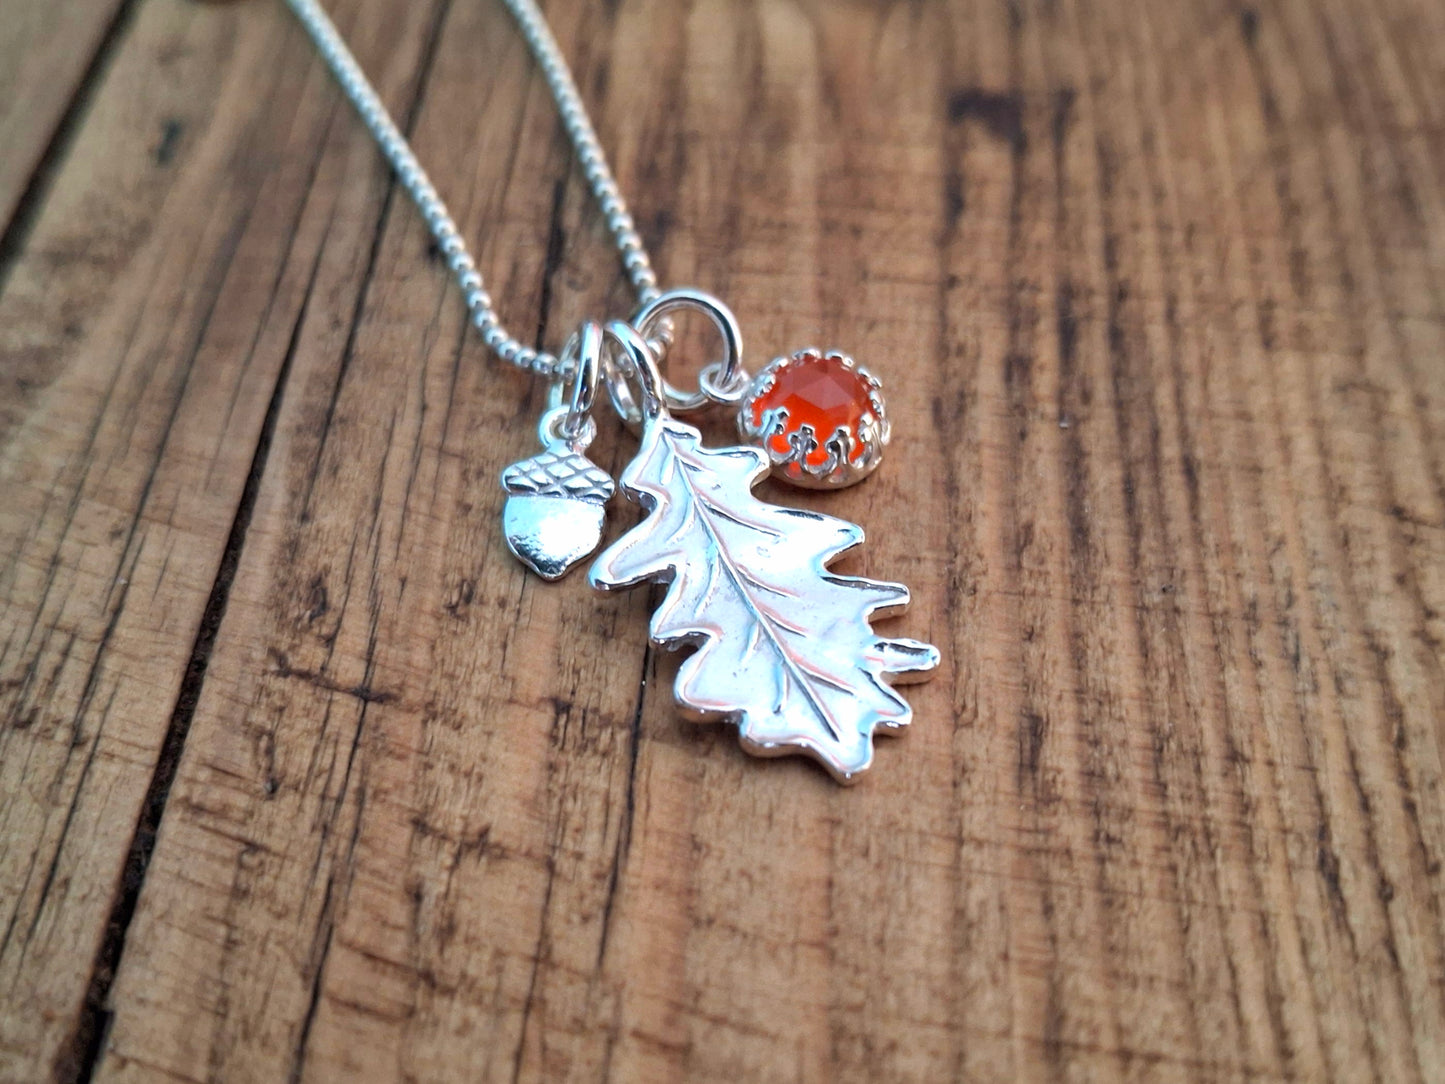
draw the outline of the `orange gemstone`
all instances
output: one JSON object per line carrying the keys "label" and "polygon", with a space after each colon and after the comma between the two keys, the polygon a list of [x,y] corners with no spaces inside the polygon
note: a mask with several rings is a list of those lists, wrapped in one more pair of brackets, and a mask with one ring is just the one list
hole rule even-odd
{"label": "orange gemstone", "polygon": [[818,445],[803,458],[809,466],[822,466],[830,454],[824,445],[840,427],[846,430],[855,438],[850,460],[857,460],[866,453],[859,428],[864,419],[873,416],[869,382],[841,357],[806,353],[790,357],[776,369],[771,386],[755,397],[751,405],[751,420],[754,428],[762,428],[765,413],[780,407],[787,411],[785,432],[769,437],[769,447],[779,455],[786,455],[790,448],[789,437],[806,425],[813,430]]}

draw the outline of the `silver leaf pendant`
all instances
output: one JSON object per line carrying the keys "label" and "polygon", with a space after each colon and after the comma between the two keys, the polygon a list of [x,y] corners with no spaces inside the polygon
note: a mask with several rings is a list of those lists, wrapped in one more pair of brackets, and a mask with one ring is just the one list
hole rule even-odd
{"label": "silver leaf pendant", "polygon": [[614,481],[575,447],[558,445],[534,457],[509,466],[501,477],[507,495],[503,515],[504,534],[510,551],[531,570],[548,581],[559,579],[600,545],[605,517],[605,505],[614,492]]}
{"label": "silver leaf pendant", "polygon": [[651,640],[668,649],[697,648],[679,667],[674,690],[677,701],[698,719],[734,722],[745,750],[757,755],[805,754],[819,760],[838,782],[853,783],[872,763],[874,730],[898,731],[910,723],[912,709],[892,684],[924,678],[940,661],[936,647],[914,640],[879,637],[870,620],[903,611],[910,597],[903,585],[831,573],[826,565],[864,540],[862,528],[812,511],[773,506],[755,499],[750,490],[770,470],[769,456],[757,447],[703,448],[699,431],[662,411],[646,420],[640,450],[620,478],[625,494],[648,510],[647,517],[595,560],[589,580],[601,590],[625,589],[650,580],[668,584],[667,594],[651,619]]}

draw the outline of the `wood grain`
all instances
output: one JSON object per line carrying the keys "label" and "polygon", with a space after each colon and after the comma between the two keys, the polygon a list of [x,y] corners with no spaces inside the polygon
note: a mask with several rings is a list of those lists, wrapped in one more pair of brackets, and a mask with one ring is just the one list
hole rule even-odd
{"label": "wood grain", "polygon": [[101,81],[103,71],[113,57],[115,42],[123,35],[134,0],[51,0],[45,3],[10,0],[0,10],[0,149],[0,253],[8,262],[29,226],[32,211],[50,184],[55,166],[63,158],[90,101],[89,91]]}
{"label": "wood grain", "polygon": [[[1426,0],[807,2],[553,0],[546,6],[665,282],[703,284],[734,304],[756,359],[815,340],[844,345],[887,377],[897,437],[879,477],[842,495],[794,497],[871,529],[854,569],[911,584],[917,603],[895,628],[943,647],[943,672],[910,692],[918,720],[852,791],[802,761],[751,761],[726,731],[681,722],[668,690],[674,662],[646,646],[647,591],[609,597],[526,578],[500,542],[498,471],[530,450],[542,392],[485,355],[417,218],[280,4],[137,0],[75,92],[71,131],[31,190],[32,220],[0,269],[0,918],[0,1080],[1445,1080],[1442,745],[1445,740],[1445,53],[1445,9]],[[508,321],[551,347],[588,314],[625,311],[628,297],[535,67],[498,4],[336,0],[335,15],[458,217]],[[615,471],[633,447],[609,422],[593,452]]]}
{"label": "wood grain", "polygon": [[[137,892],[225,596],[225,581],[247,519],[245,491],[298,319],[314,282],[322,237],[331,229],[363,250],[373,232],[383,190],[348,187],[351,200],[371,200],[359,213],[327,194],[317,160],[338,110],[325,81],[308,69],[309,53],[279,20],[257,20],[249,37],[209,9],[176,3],[144,5],[120,46],[90,115],[0,298],[5,496],[0,512],[4,541],[3,729],[0,735],[0,816],[6,844],[0,866],[5,901],[0,986],[13,996],[0,1022],[0,1066],[6,1079],[32,1080],[47,1066],[72,1077],[91,1056],[99,1008]],[[256,94],[255,66],[289,43],[291,60],[275,66],[267,93]],[[370,150],[342,127],[343,139],[368,163]]]}

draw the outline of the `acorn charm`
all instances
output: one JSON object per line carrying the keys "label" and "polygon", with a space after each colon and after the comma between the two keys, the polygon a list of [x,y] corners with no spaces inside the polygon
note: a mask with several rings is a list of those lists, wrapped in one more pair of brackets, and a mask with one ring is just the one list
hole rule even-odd
{"label": "acorn charm", "polygon": [[535,573],[547,580],[557,580],[600,545],[605,517],[604,506],[615,490],[613,480],[574,446],[560,445],[550,447],[541,454],[508,467],[501,478],[507,494],[503,516],[505,538],[511,552]]}
{"label": "acorn charm", "polygon": [[774,360],[757,374],[739,406],[738,423],[741,435],[767,453],[775,476],[799,486],[818,489],[842,488],[862,480],[880,464],[890,432],[879,380],[844,353],[809,348]]}

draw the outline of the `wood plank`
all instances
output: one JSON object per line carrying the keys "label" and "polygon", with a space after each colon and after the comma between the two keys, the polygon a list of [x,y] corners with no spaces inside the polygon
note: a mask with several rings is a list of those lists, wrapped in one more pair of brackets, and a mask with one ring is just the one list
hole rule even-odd
{"label": "wood plank", "polygon": [[91,83],[98,78],[112,54],[111,43],[122,35],[131,0],[52,0],[43,4],[12,1],[0,7],[0,148],[0,237],[7,233],[27,191],[43,199],[48,159],[63,155],[63,144],[85,112]]}
{"label": "wood plank", "polygon": [[[754,358],[810,341],[837,342],[886,372],[898,441],[878,478],[844,494],[795,498],[871,528],[855,569],[911,583],[917,603],[898,628],[941,644],[944,671],[910,693],[919,718],[847,792],[803,761],[751,761],[725,731],[681,722],[668,688],[675,663],[646,648],[647,592],[607,597],[526,578],[498,537],[499,469],[530,451],[540,391],[484,354],[423,231],[278,4],[206,10],[146,4],[35,232],[75,230],[89,168],[142,169],[105,154],[141,122],[121,112],[170,39],[191,41],[185,162],[108,273],[62,275],[37,260],[0,297],[38,342],[109,278],[98,323],[45,355],[44,380],[7,386],[4,476],[22,499],[0,521],[16,549],[12,615],[26,614],[54,557],[53,648],[6,692],[42,714],[0,733],[5,885],[31,856],[57,855],[56,892],[22,891],[14,928],[43,929],[0,965],[41,1013],[4,1003],[0,1074],[149,1079],[985,1080],[1438,1080],[1445,1061],[1442,756],[1445,712],[1445,204],[1439,6],[1416,0],[861,4],[553,0],[547,6],[664,279],[715,288],[738,309]],[[553,345],[584,315],[625,311],[628,299],[539,77],[499,5],[350,1],[342,26],[402,114],[510,321]],[[109,906],[179,689],[159,836],[132,915]],[[104,1006],[81,1006],[99,944],[119,958]],[[616,470],[634,445],[608,421],[594,453]],[[73,715],[101,751],[86,774],[67,750]],[[102,661],[62,674],[48,702],[35,691],[69,651]],[[113,1014],[91,1064],[65,1044]],[[108,328],[136,329],[120,369],[107,365]],[[74,501],[97,525],[60,532],[58,515]],[[132,515],[144,545],[105,532]]]}
{"label": "wood plank", "polygon": [[[243,497],[302,308],[315,288],[339,305],[359,287],[360,267],[323,279],[317,268],[322,237],[331,238],[333,259],[365,252],[376,229],[386,184],[370,145],[348,122],[331,135],[337,109],[325,75],[274,16],[167,1],[144,5],[123,44],[0,299],[0,479],[0,537],[5,557],[0,585],[0,887],[0,982],[8,1007],[0,1017],[0,1079],[74,1078],[93,1056],[100,1010],[168,788],[248,516]],[[403,32],[385,50],[397,65],[386,85],[402,104],[415,85]],[[372,174],[372,184],[336,184],[352,158]],[[391,26],[383,4],[372,4],[372,22]]]}

